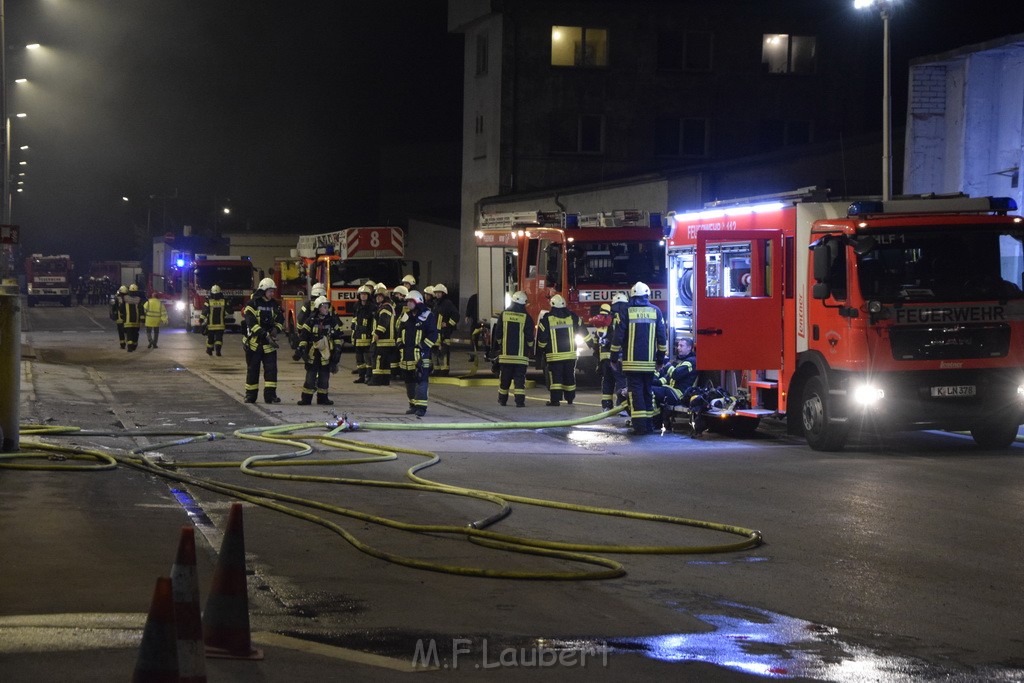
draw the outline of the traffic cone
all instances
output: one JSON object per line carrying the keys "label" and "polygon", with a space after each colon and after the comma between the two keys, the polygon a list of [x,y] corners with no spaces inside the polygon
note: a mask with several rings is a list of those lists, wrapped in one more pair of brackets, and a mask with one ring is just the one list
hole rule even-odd
{"label": "traffic cone", "polygon": [[199,598],[199,588],[195,546],[195,529],[190,526],[182,526],[176,558],[171,570],[175,621],[177,633],[177,650],[179,674],[179,683],[206,683],[205,658]]}
{"label": "traffic cone", "polygon": [[263,652],[252,648],[249,619],[242,511],[242,503],[232,503],[210,591],[203,614],[203,633],[207,656],[240,659],[263,659]]}
{"label": "traffic cone", "polygon": [[142,637],[138,657],[132,678],[132,683],[178,683],[178,668],[172,583],[170,578],[160,576],[157,580]]}

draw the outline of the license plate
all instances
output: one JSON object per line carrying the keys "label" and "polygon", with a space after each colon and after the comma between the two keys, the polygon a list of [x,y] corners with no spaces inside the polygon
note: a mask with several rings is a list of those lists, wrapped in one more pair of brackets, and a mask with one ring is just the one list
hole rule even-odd
{"label": "license plate", "polygon": [[976,395],[976,386],[972,385],[955,385],[951,386],[943,386],[931,387],[931,396],[943,398],[948,397],[968,397]]}

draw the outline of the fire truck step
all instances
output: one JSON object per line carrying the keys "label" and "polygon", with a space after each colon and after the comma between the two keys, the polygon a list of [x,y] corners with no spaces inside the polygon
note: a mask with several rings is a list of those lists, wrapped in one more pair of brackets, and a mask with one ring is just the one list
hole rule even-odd
{"label": "fire truck step", "polygon": [[751,388],[777,389],[778,385],[778,381],[762,380],[751,380],[746,384]]}

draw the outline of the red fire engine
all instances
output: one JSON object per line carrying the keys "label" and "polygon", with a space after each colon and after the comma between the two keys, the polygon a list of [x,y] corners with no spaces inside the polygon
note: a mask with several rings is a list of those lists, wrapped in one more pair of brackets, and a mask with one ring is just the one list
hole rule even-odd
{"label": "red fire engine", "polygon": [[[556,293],[564,296],[569,307],[586,322],[596,315],[601,303],[609,303],[616,293],[627,294],[633,284],[641,280],[651,288],[651,302],[667,311],[668,296],[665,266],[665,244],[660,213],[630,210],[588,214],[565,214],[558,212],[517,212],[485,214],[475,235],[478,248],[478,303],[481,320],[492,318],[509,305],[511,294],[517,290],[525,291],[529,299],[528,310],[536,321],[550,309],[550,300]],[[590,349],[582,349],[580,357],[591,357]]]}
{"label": "red fire engine", "polygon": [[72,299],[72,279],[75,265],[69,255],[50,255],[34,254],[25,260],[25,270],[27,297],[27,303],[29,307],[34,307],[37,303],[45,301],[53,301],[70,307]]}
{"label": "red fire engine", "polygon": [[668,267],[671,284],[669,323],[674,334],[695,337],[699,369],[736,379],[733,389],[751,404],[737,413],[756,420],[768,415],[784,417],[791,433],[803,433],[815,450],[841,450],[854,426],[867,424],[882,429],[932,429],[969,430],[980,446],[1001,448],[1013,443],[1024,417],[1024,281],[1024,226],[1012,199],[954,197],[864,201],[812,201],[807,190],[787,196],[713,203],[701,211],[672,216],[668,229]]}

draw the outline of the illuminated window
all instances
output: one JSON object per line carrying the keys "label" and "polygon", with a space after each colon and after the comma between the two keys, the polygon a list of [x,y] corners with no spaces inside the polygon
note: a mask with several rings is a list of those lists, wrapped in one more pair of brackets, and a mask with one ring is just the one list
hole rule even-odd
{"label": "illuminated window", "polygon": [[608,34],[607,29],[565,26],[553,26],[551,30],[551,65],[556,66],[585,67],[603,67],[608,66]]}
{"label": "illuminated window", "polygon": [[707,139],[708,123],[706,119],[667,117],[663,117],[655,119],[655,154],[661,156],[681,156],[702,157],[707,155]]}
{"label": "illuminated window", "polygon": [[763,38],[762,63],[768,73],[814,73],[816,69],[816,38],[807,36],[793,36],[786,34],[765,34]]}
{"label": "illuminated window", "polygon": [[598,154],[603,152],[603,144],[604,120],[602,116],[596,115],[580,115],[578,116],[554,116],[552,120],[550,144],[551,151],[557,153],[581,153]]}

